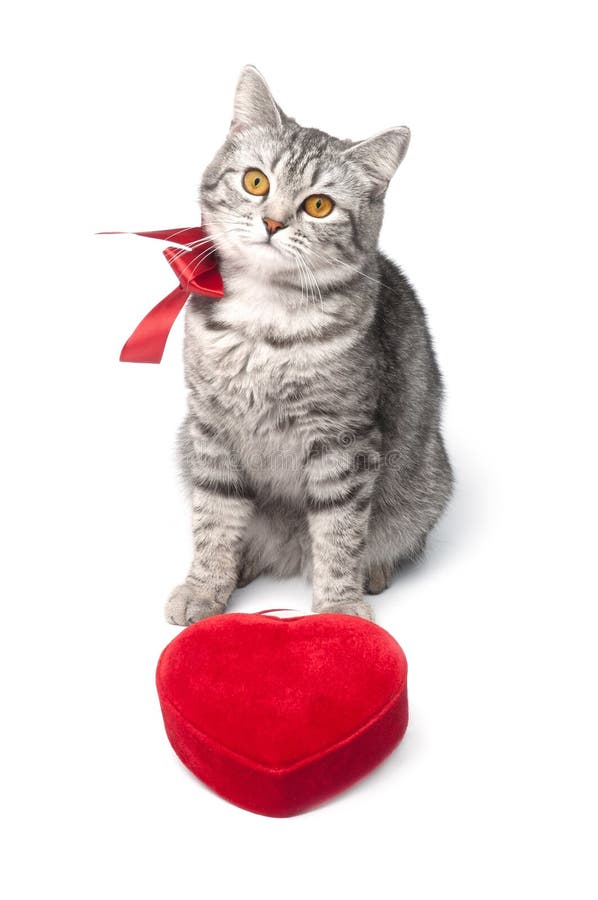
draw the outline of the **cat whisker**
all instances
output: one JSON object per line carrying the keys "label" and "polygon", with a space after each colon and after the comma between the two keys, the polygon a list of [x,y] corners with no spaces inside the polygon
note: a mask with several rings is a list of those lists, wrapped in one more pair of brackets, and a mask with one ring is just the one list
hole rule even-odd
{"label": "cat whisker", "polygon": [[[174,240],[176,236],[187,232],[195,230],[198,226],[190,226],[178,230],[171,234],[168,240]],[[182,243],[181,241],[176,243]]]}
{"label": "cat whisker", "polygon": [[299,255],[299,258],[308,283],[309,288],[308,293],[308,303],[315,302],[315,294],[313,288],[313,283],[307,266],[303,256]]}
{"label": "cat whisker", "polygon": [[[213,244],[212,236],[204,238],[196,240],[198,241],[191,242],[176,255],[173,259],[173,262],[177,260],[187,252],[193,249],[197,249],[203,246]],[[216,234],[215,237],[234,232],[237,229],[229,229],[227,230]]]}
{"label": "cat whisker", "polygon": [[306,309],[312,301],[313,297],[312,289],[310,281],[308,272],[303,258],[300,253],[297,253],[296,257],[302,271],[305,277],[306,287],[307,291],[306,296],[306,305]]}
{"label": "cat whisker", "polygon": [[[232,225],[243,224],[244,222],[249,220],[246,216],[232,215],[228,215],[219,217],[219,221],[213,223],[218,230],[220,228],[224,225]],[[206,219],[203,223],[204,230],[211,227],[210,220]]]}
{"label": "cat whisker", "polygon": [[[187,253],[199,246],[200,242],[195,242],[192,244],[190,244],[180,249],[178,253],[174,256],[172,261],[175,262]],[[210,242],[206,239],[200,243],[208,243]]]}
{"label": "cat whisker", "polygon": [[304,283],[304,277],[302,269],[300,264],[300,260],[297,254],[293,252],[290,252],[295,262],[299,276],[300,280],[301,294],[301,306],[303,307],[305,299]]}
{"label": "cat whisker", "polygon": [[193,249],[195,249],[189,246],[188,247],[182,248],[181,248],[177,254],[173,257],[172,262],[175,262]]}
{"label": "cat whisker", "polygon": [[293,249],[289,248],[288,253],[295,261],[300,280],[301,288],[301,309],[307,309],[311,301],[311,290],[308,276],[305,265],[300,253]]}
{"label": "cat whisker", "polygon": [[207,234],[207,239],[215,242],[216,238],[218,238],[227,234],[235,233],[242,233],[247,231],[249,227],[246,223],[236,221],[230,228],[224,230]]}
{"label": "cat whisker", "polygon": [[[212,254],[217,252],[217,248],[210,245],[205,249],[200,251],[200,255],[193,260],[194,264],[189,277],[192,278],[195,273],[198,269],[204,260],[208,258]],[[184,251],[173,258],[173,262],[180,257],[183,253],[189,251]]]}
{"label": "cat whisker", "polygon": [[307,251],[327,262],[334,262],[344,266],[360,275],[373,283],[384,287],[397,296],[401,296],[391,286],[379,279],[377,279],[369,275],[358,268],[338,258],[323,254],[310,247]]}
{"label": "cat whisker", "polygon": [[307,306],[311,301],[315,302],[316,298],[313,286],[318,292],[323,312],[323,301],[320,289],[312,267],[308,264],[300,250],[296,247],[295,249],[290,251],[293,256],[297,261],[299,271],[305,275],[305,279],[307,283]]}
{"label": "cat whisker", "polygon": [[216,253],[216,249],[211,249],[202,254],[202,255],[196,262],[192,270],[190,276],[191,280],[195,274],[200,267],[202,263],[215,253]]}
{"label": "cat whisker", "polygon": [[303,261],[310,276],[315,286],[319,296],[322,314],[324,311],[324,305],[322,296],[318,281],[313,267],[309,265],[307,261],[303,255]]}
{"label": "cat whisker", "polygon": [[188,246],[190,248],[194,248],[202,245],[211,241],[215,238],[231,233],[237,230],[236,226],[221,231],[210,234],[206,234],[205,237],[189,243]]}

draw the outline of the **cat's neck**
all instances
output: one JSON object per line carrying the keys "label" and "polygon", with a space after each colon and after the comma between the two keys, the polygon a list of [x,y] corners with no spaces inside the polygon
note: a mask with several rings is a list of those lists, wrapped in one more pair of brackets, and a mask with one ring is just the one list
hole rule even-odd
{"label": "cat's neck", "polygon": [[219,269],[225,285],[229,293],[250,290],[268,290],[272,289],[288,293],[291,297],[296,293],[299,297],[304,289],[305,279],[298,274],[298,270],[290,269],[284,273],[248,264],[245,260],[219,257]]}

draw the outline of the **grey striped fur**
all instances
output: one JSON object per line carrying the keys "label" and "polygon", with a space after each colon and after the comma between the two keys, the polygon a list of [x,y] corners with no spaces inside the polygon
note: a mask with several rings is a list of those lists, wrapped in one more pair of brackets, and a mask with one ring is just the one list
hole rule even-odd
{"label": "grey striped fur", "polygon": [[[165,610],[168,620],[181,626],[224,610],[233,590],[264,572],[283,577],[302,572],[312,579],[314,611],[336,611],[374,618],[362,594],[382,591],[403,562],[418,558],[451,493],[452,475],[440,432],[441,382],[422,308],[401,270],[377,250],[386,188],[407,149],[409,130],[395,128],[362,142],[340,140],[314,129],[301,127],[279,109],[258,71],[246,66],[239,81],[230,133],[204,174],[201,189],[203,223],[217,248],[226,296],[218,302],[195,296],[187,305],[184,355],[189,411],[180,431],[180,455],[185,478],[191,490],[194,555],[187,581],[173,591]],[[301,209],[305,197],[323,192],[336,202],[332,213],[324,219],[311,218]],[[241,184],[249,168],[260,168],[270,179],[270,191],[265,197],[250,196]],[[269,240],[262,218],[269,217],[287,225]]]}

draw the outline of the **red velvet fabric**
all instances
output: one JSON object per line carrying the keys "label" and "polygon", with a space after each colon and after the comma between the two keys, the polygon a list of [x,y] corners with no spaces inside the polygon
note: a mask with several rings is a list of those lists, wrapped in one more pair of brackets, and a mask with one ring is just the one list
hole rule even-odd
{"label": "red velvet fabric", "polygon": [[302,812],[343,790],[381,762],[401,740],[407,725],[407,664],[401,648],[387,632],[369,621],[347,615],[331,614],[283,618],[258,614],[227,614],[206,619],[185,629],[163,650],[155,677],[168,738],[180,759],[203,782],[227,800],[250,811],[271,816],[290,816]]}

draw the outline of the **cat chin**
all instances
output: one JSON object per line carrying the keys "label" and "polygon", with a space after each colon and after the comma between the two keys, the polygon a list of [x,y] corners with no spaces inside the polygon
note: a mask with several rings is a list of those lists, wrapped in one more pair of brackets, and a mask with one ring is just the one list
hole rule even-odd
{"label": "cat chin", "polygon": [[[296,271],[296,265],[295,261],[282,251],[274,246],[266,242],[254,242],[254,243],[242,245],[241,251],[243,258],[252,269],[257,270],[265,274],[286,274]],[[237,253],[236,258],[240,255]]]}

